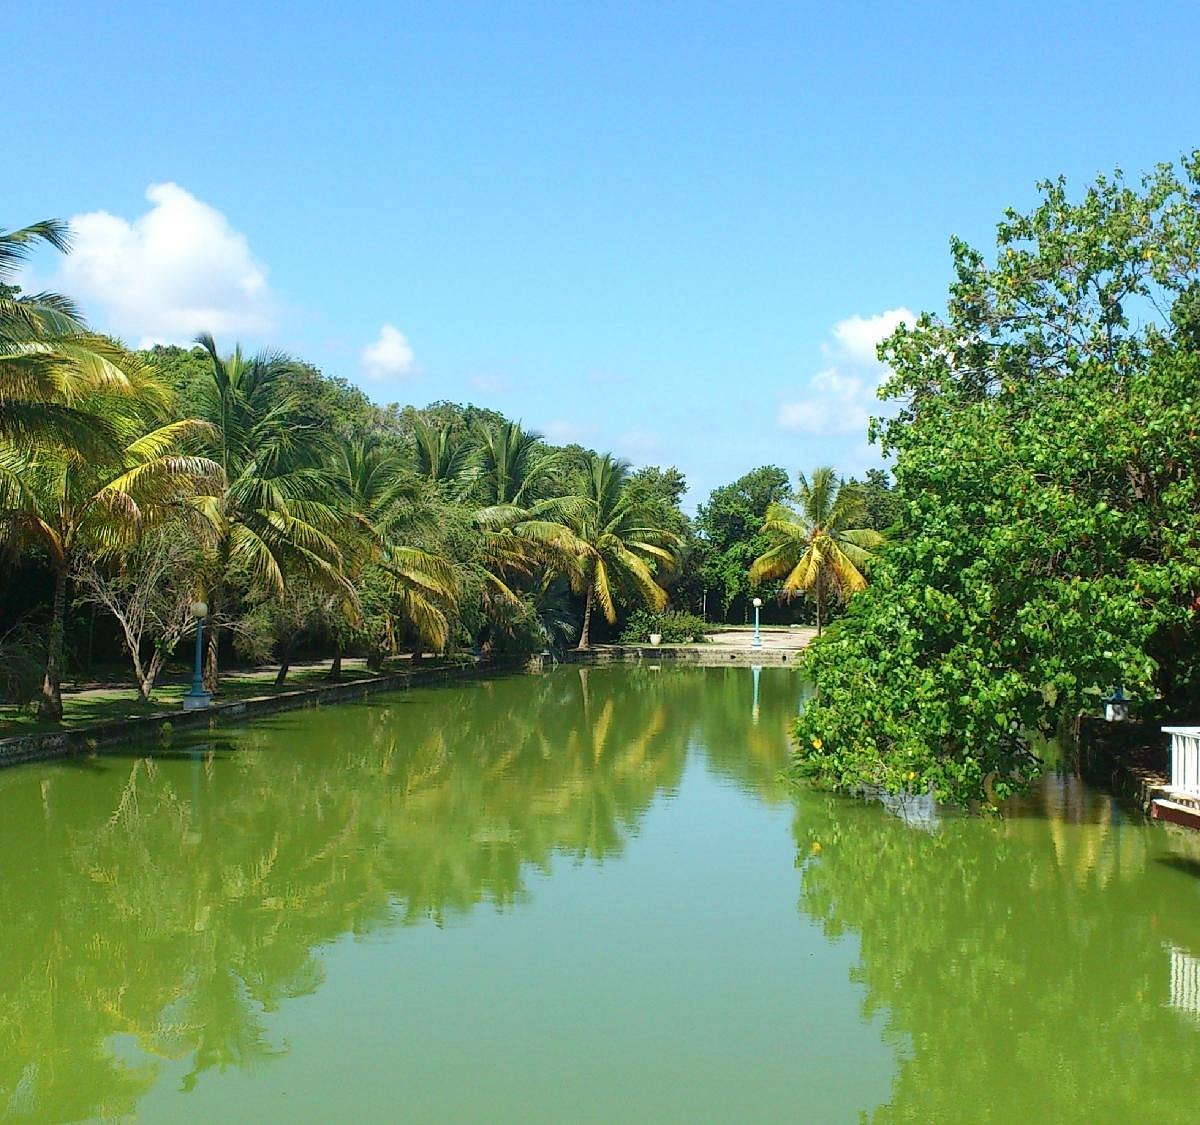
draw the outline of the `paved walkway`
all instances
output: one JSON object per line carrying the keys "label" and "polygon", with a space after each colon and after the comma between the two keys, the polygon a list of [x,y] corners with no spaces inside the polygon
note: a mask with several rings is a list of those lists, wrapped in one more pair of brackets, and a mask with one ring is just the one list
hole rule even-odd
{"label": "paved walkway", "polygon": [[[762,645],[763,649],[781,650],[791,652],[802,650],[816,634],[815,627],[798,627],[785,630],[765,630],[761,632]],[[707,644],[746,650],[752,646],[754,634],[753,628],[748,628],[711,633],[707,637]]]}

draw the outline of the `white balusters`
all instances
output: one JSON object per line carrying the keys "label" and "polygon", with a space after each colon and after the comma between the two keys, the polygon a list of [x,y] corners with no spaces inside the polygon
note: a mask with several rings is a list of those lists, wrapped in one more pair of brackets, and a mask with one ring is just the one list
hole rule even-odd
{"label": "white balusters", "polygon": [[1174,946],[1170,946],[1170,1005],[1195,1017],[1200,1017],[1200,959]]}
{"label": "white balusters", "polygon": [[1163,727],[1164,732],[1171,736],[1171,787],[1174,792],[1181,795],[1200,797],[1200,727],[1192,726],[1184,727]]}

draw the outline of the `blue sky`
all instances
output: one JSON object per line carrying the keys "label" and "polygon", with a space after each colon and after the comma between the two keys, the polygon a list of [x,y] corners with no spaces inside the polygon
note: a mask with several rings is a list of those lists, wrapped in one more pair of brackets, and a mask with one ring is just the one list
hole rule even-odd
{"label": "blue sky", "polygon": [[38,259],[35,279],[76,293],[92,322],[133,342],[188,338],[207,324],[221,343],[279,346],[362,385],[378,402],[478,401],[548,433],[685,471],[695,499],[760,463],[859,470],[873,460],[861,425],[875,380],[870,342],[904,313],[943,305],[952,232],[987,247],[1003,207],[1029,205],[1038,179],[1063,173],[1078,185],[1118,164],[1133,175],[1198,145],[1200,6],[1189,3],[884,4],[637,4],[147,3],[55,4],[56,20],[20,23],[6,59],[11,160],[0,189],[0,227],[47,217],[79,217],[73,260]]}

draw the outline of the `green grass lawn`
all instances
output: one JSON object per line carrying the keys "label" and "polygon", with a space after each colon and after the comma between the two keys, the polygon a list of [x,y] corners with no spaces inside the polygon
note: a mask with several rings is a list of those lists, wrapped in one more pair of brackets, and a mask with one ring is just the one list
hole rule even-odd
{"label": "green grass lawn", "polygon": [[[61,725],[37,720],[34,709],[21,710],[11,707],[0,708],[0,737],[75,727],[121,719],[173,713],[181,710],[183,695],[191,688],[190,676],[185,680],[159,684],[148,703],[141,702],[133,685],[122,688],[103,687],[63,692],[64,717]],[[328,664],[324,663],[293,666],[282,688],[275,688],[276,670],[233,671],[222,675],[220,694],[214,698],[216,703],[328,685]],[[377,674],[368,670],[362,660],[345,660],[340,683],[369,678]],[[389,666],[388,671],[401,670]],[[407,660],[400,667],[407,667]]]}

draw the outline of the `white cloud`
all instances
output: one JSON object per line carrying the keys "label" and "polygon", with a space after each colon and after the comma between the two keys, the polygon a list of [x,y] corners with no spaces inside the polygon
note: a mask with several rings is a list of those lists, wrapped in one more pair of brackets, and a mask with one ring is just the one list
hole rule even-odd
{"label": "white cloud", "polygon": [[902,323],[913,323],[916,318],[909,309],[901,307],[872,316],[854,315],[836,323],[831,330],[831,340],[821,346],[827,365],[810,378],[801,396],[780,403],[777,419],[780,428],[790,431],[823,434],[865,433],[871,415],[882,412],[875,392],[888,371],[876,356],[876,346]]}
{"label": "white cloud", "polygon": [[254,259],[244,235],[232,228],[225,216],[175,183],[152,184],[145,193],[151,209],[131,221],[101,210],[76,216],[71,221],[73,250],[62,266],[62,286],[87,307],[100,307],[105,329],[145,346],[154,342],[183,344],[202,331],[218,337],[263,333],[273,327],[275,313],[264,266]]}
{"label": "white cloud", "polygon": [[877,347],[880,342],[893,333],[901,323],[912,324],[916,318],[910,310],[900,307],[873,316],[863,317],[856,314],[837,323],[832,330],[832,334],[846,357],[860,366],[878,366]]}
{"label": "white cloud", "polygon": [[411,346],[402,332],[392,325],[386,324],[381,327],[378,338],[363,349],[360,359],[365,376],[371,380],[404,379],[416,374],[415,356]]}

